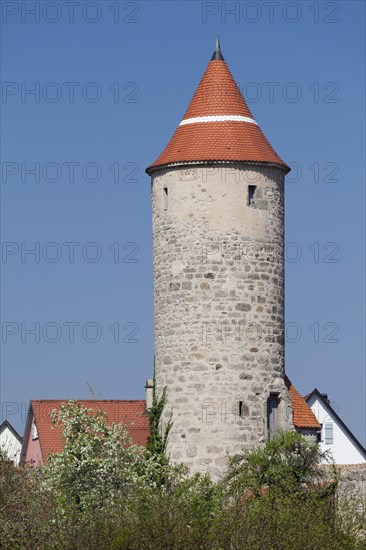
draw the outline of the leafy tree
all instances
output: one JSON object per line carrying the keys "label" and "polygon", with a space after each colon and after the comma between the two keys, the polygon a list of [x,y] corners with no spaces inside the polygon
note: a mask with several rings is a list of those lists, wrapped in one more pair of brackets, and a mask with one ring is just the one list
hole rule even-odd
{"label": "leafy tree", "polygon": [[[242,495],[244,490],[257,497],[267,491],[274,491],[286,494],[303,493],[306,488],[310,491],[321,486],[329,487],[330,479],[335,489],[337,478],[337,471],[328,454],[321,451],[318,443],[308,444],[301,434],[293,431],[285,432],[281,431],[271,440],[267,441],[264,447],[258,447],[251,450],[244,450],[230,459],[230,465],[225,480],[230,486],[232,491],[239,491]],[[333,467],[330,472],[319,467],[325,457]]]}
{"label": "leafy tree", "polygon": [[122,495],[127,498],[137,478],[136,473],[137,464],[143,460],[144,449],[132,444],[127,429],[119,424],[108,424],[104,413],[99,410],[87,409],[75,401],[70,401],[61,405],[61,410],[52,412],[54,426],[63,431],[64,447],[62,452],[50,456],[46,468],[49,481],[60,500],[60,504],[64,509],[77,507],[81,511],[89,508],[102,507],[107,500],[112,501]]}
{"label": "leafy tree", "polygon": [[231,458],[229,468],[224,481],[228,488],[226,495],[226,544],[230,544],[235,548],[246,548],[259,549],[268,547],[274,550],[311,548],[322,550],[340,548],[347,548],[342,532],[336,530],[335,494],[337,486],[337,473],[334,466],[329,470],[319,467],[323,458],[328,458],[320,449],[317,444],[308,444],[302,436],[295,432],[279,432],[275,438],[269,441],[262,447],[246,450]]}

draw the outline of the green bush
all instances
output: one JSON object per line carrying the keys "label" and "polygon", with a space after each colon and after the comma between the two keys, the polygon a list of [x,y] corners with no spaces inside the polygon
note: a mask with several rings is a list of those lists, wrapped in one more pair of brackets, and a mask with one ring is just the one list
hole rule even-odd
{"label": "green bush", "polygon": [[9,549],[24,549],[44,548],[44,541],[51,540],[55,530],[56,524],[55,508],[57,504],[54,499],[52,494],[44,490],[43,481],[43,471],[27,467],[21,468],[14,466],[0,449],[0,548]]}
{"label": "green bush", "polygon": [[[155,437],[155,448],[145,449],[132,445],[126,432],[120,427],[107,425],[102,414],[84,409],[74,402],[69,402],[56,414],[54,420],[63,430],[65,441],[64,451],[50,459],[49,463],[37,469],[15,466],[0,453],[0,549],[75,550],[261,550],[265,548],[273,550],[362,550],[365,546],[361,509],[356,504],[337,499],[337,469],[318,468],[322,456],[317,445],[308,445],[301,436],[293,432],[282,433],[264,446],[232,456],[226,475],[218,483],[203,475],[189,476],[184,468],[174,467],[165,459],[163,442]],[[154,421],[159,424],[160,404]]]}

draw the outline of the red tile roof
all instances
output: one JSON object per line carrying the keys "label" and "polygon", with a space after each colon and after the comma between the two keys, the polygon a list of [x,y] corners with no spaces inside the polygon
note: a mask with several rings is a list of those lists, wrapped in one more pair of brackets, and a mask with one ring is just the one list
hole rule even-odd
{"label": "red tile roof", "polygon": [[[106,414],[108,423],[119,423],[127,426],[128,431],[134,444],[146,445],[150,431],[148,417],[145,413],[146,409],[146,402],[142,400],[77,400],[84,407],[102,411]],[[63,450],[63,443],[61,429],[52,427],[51,412],[56,409],[59,410],[61,406],[67,400],[32,400],[31,403],[36,423],[43,460],[45,461],[50,453],[56,453]]]}
{"label": "red tile roof", "polygon": [[305,400],[295,388],[292,384],[290,380],[285,376],[285,382],[288,389],[291,401],[293,412],[293,421],[295,428],[312,429],[319,429],[321,426],[310,407]]}
{"label": "red tile roof", "polygon": [[[170,164],[215,161],[243,161],[274,164],[282,166],[289,172],[288,167],[277,154],[265,137],[244,100],[226,63],[223,59],[211,59],[182,121],[165,149],[155,162],[146,169],[148,173],[155,168]],[[220,121],[196,121],[196,117],[218,117],[244,117],[248,120],[234,121],[230,120]]]}

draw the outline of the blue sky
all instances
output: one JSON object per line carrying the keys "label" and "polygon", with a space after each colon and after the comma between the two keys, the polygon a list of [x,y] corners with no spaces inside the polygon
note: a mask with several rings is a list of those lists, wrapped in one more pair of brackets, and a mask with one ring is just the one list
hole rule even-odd
{"label": "blue sky", "polygon": [[186,109],[214,49],[216,33],[220,35],[223,54],[257,121],[276,150],[293,168],[286,187],[286,320],[287,326],[286,371],[300,392],[306,393],[315,387],[327,393],[339,415],[361,441],[365,444],[364,265],[364,171],[365,167],[364,114],[365,75],[364,70],[365,16],[363,2],[103,2],[2,2],[2,241],[2,335],[1,388],[2,412],[22,433],[24,426],[24,412],[30,398],[87,398],[89,383],[100,398],[144,398],[144,380],[153,374],[153,308],[150,182],[144,171],[166,145]]}

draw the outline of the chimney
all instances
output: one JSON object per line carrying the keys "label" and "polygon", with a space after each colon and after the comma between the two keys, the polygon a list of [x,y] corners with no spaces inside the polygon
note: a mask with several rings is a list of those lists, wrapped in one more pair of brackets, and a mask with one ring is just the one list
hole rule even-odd
{"label": "chimney", "polygon": [[148,412],[150,412],[152,408],[153,388],[153,379],[147,379],[146,382],[145,386],[146,392],[146,408]]}
{"label": "chimney", "polygon": [[325,393],[321,393],[321,397],[329,404],[330,404],[330,402],[328,398],[328,395]]}

